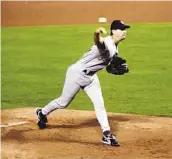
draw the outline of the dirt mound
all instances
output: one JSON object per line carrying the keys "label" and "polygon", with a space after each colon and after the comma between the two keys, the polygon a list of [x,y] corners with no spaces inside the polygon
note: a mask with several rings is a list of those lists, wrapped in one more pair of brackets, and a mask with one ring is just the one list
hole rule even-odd
{"label": "dirt mound", "polygon": [[[47,129],[43,130],[39,130],[36,125],[35,108],[24,108],[18,109],[2,110],[2,124],[5,125],[9,124],[9,127],[3,127],[1,136],[2,138],[2,155],[4,159],[9,159],[18,158],[25,159],[23,158],[32,159],[49,159],[62,158],[67,159],[71,158],[80,159],[88,158],[105,159],[111,158],[120,159],[137,159],[164,158],[168,159],[172,158],[172,118],[154,117],[141,116],[137,115],[119,114],[110,113],[108,114],[112,132],[117,135],[118,139],[121,143],[121,147],[115,147],[105,146],[101,144],[101,131],[94,112],[88,111],[64,110],[58,110],[49,115],[49,124]],[[15,123],[22,124],[20,125],[11,125]],[[18,122],[28,122],[24,124]]]}

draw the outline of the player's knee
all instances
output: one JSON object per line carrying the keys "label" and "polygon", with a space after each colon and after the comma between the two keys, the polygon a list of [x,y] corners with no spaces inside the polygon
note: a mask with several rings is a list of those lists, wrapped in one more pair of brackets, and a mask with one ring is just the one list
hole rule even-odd
{"label": "player's knee", "polygon": [[69,105],[68,102],[65,102],[61,103],[60,107],[61,105],[61,109],[63,109],[67,107]]}
{"label": "player's knee", "polygon": [[61,98],[56,99],[57,104],[58,102],[59,108],[59,109],[63,109],[67,107],[69,105],[69,101],[66,100],[60,97]]}

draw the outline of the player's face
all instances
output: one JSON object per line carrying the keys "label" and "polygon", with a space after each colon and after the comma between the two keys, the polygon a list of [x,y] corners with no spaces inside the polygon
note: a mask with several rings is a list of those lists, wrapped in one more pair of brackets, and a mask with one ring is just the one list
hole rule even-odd
{"label": "player's face", "polygon": [[120,30],[122,29],[118,29],[116,30],[112,30],[113,35],[116,40],[119,41],[124,40],[126,37],[126,33],[127,33],[126,29]]}
{"label": "player's face", "polygon": [[122,29],[117,29],[116,32],[117,30],[116,34],[120,40],[124,40],[126,37],[126,33],[127,33],[126,29],[120,30]]}

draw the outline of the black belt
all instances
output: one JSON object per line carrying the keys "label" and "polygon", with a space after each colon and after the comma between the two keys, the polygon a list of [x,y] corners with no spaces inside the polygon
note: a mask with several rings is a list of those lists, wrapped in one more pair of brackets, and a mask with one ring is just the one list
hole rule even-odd
{"label": "black belt", "polygon": [[95,71],[90,71],[88,72],[87,70],[83,70],[83,72],[87,75],[92,76],[97,72]]}

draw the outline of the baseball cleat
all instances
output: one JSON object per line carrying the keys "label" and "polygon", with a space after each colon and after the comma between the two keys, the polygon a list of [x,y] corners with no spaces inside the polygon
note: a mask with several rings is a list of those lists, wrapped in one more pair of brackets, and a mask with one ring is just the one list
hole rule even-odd
{"label": "baseball cleat", "polygon": [[102,143],[107,145],[114,146],[120,146],[120,145],[115,136],[110,133],[110,131],[106,131],[103,133],[102,142]]}
{"label": "baseball cleat", "polygon": [[43,115],[42,113],[42,109],[41,108],[37,108],[36,110],[37,120],[38,118],[37,124],[40,129],[42,129],[46,128],[46,124],[48,121],[46,115]]}

